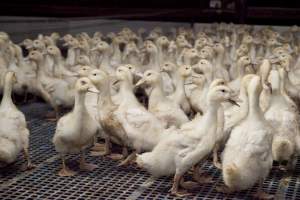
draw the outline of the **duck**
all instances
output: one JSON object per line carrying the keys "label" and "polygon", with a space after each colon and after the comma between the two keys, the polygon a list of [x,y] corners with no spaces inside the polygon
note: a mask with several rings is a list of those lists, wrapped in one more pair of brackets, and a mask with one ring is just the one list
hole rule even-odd
{"label": "duck", "polygon": [[228,101],[231,97],[231,90],[227,86],[221,85],[222,86],[211,87],[208,93],[207,98],[208,111],[204,114],[203,118],[199,118],[194,128],[190,129],[191,128],[169,130],[168,136],[159,142],[152,151],[137,155],[136,161],[139,167],[146,169],[153,177],[157,178],[163,176],[167,176],[175,174],[172,187],[170,191],[172,195],[181,196],[185,196],[189,194],[185,191],[179,191],[179,184],[184,181],[183,176],[188,170],[198,163],[206,158],[211,152],[215,144],[215,139],[217,128],[217,121],[218,109],[223,101]]}
{"label": "duck", "polygon": [[26,120],[24,114],[16,107],[11,98],[12,91],[13,85],[17,82],[17,78],[14,72],[10,71],[5,73],[4,86],[4,90],[3,95],[0,106],[1,119],[0,120],[0,145],[1,143],[0,152],[0,167],[4,167],[16,161],[19,154],[22,151],[27,162],[22,168],[25,170],[29,170],[35,167],[30,158],[29,153],[29,137],[30,133],[28,129],[26,124]]}
{"label": "duck", "polygon": [[[126,132],[116,116],[116,110],[118,109],[118,105],[114,104],[111,97],[110,88],[110,80],[109,75],[105,72],[99,69],[95,69],[90,72],[88,77],[100,92],[98,101],[96,105],[96,109],[98,114],[98,119],[97,119],[106,135],[104,136],[105,142],[104,151],[92,152],[93,155],[108,155],[110,158],[118,160],[127,157],[128,151],[127,149],[128,145],[128,138]],[[112,142],[115,144],[121,145],[123,149],[122,155],[118,154],[112,154],[111,149]],[[101,146],[98,150],[100,150],[103,148]],[[97,150],[95,147],[93,150]]]}
{"label": "duck", "polygon": [[175,71],[174,73],[170,73],[173,75],[171,75],[173,83],[175,86],[175,91],[166,97],[176,102],[187,115],[188,115],[192,112],[191,108],[187,95],[187,88],[185,87],[185,83],[187,79],[191,76],[193,71],[191,65],[180,65]]}
{"label": "duck", "polygon": [[122,66],[117,68],[116,75],[117,80],[120,88],[119,91],[123,100],[120,103],[116,112],[116,116],[124,128],[127,134],[130,147],[134,150],[120,165],[125,165],[133,161],[136,157],[136,153],[140,153],[144,151],[149,151],[153,149],[156,145],[165,135],[161,133],[164,129],[163,123],[150,112],[142,105],[138,101],[133,93],[133,79],[132,74],[128,68]]}
{"label": "duck", "polygon": [[97,68],[101,69],[112,75],[114,75],[115,70],[113,68],[110,63],[110,58],[112,54],[112,49],[107,42],[103,41],[100,41],[95,48],[91,49],[91,51],[99,51],[97,52],[101,53],[101,60],[100,58],[98,65],[97,63]]}
{"label": "duck", "polygon": [[234,91],[238,93],[240,88],[241,81],[244,76],[246,73],[246,68],[248,68],[252,67],[251,60],[249,56],[241,56],[237,62],[238,77],[230,82],[228,84],[230,88],[234,90]]}
{"label": "duck", "polygon": [[53,60],[53,64],[52,69],[54,77],[66,80],[71,86],[74,85],[77,79],[76,77],[78,74],[69,70],[65,67],[65,64],[59,48],[57,46],[53,45],[49,45],[47,48],[47,52],[50,58],[51,59]]}
{"label": "duck", "polygon": [[121,44],[122,45],[125,45],[125,40],[122,36],[118,35],[118,36],[112,38],[111,49],[112,47],[112,56],[110,58],[110,64],[115,70],[122,62],[122,53],[120,49]]}
{"label": "duck", "polygon": [[247,116],[237,125],[233,129],[223,152],[222,169],[223,179],[226,186],[225,192],[230,192],[244,190],[251,188],[258,182],[259,186],[256,196],[260,198],[266,198],[270,196],[262,191],[262,184],[264,180],[268,175],[272,167],[273,160],[272,155],[272,142],[273,138],[272,133],[273,129],[264,117],[264,115],[259,105],[259,96],[262,90],[261,78],[256,75],[251,80],[247,88],[249,110]]}
{"label": "duck", "polygon": [[62,176],[74,176],[76,172],[68,168],[65,162],[65,156],[68,154],[76,154],[80,153],[80,160],[79,165],[80,169],[90,171],[94,170],[97,166],[86,162],[84,154],[84,150],[92,145],[96,134],[98,129],[98,124],[88,113],[84,103],[85,101],[85,96],[87,92],[100,93],[91,82],[89,78],[84,77],[77,80],[75,86],[76,93],[75,98],[75,102],[73,110],[62,117],[58,121],[56,126],[56,130],[52,140],[56,151],[60,154],[62,161],[62,168],[57,175]]}
{"label": "duck", "polygon": [[229,81],[230,80],[228,71],[226,70],[224,62],[224,52],[225,50],[222,44],[220,43],[216,43],[214,46],[215,54],[216,52],[215,65],[215,77],[217,78],[221,78],[225,80],[225,81]]}
{"label": "duck", "polygon": [[[47,75],[44,70],[45,68],[45,64],[42,53],[38,51],[31,51],[29,54],[28,58],[36,63],[38,68],[36,81],[35,86],[40,96],[54,108],[56,117],[53,120],[55,120],[59,118],[59,107],[62,106],[66,107],[70,107],[74,105],[74,96],[75,96],[74,92],[74,88],[73,88],[64,80],[52,77]],[[49,120],[52,120],[50,117]]]}
{"label": "duck", "polygon": [[272,91],[268,107],[265,112],[265,117],[270,123],[274,129],[273,136],[272,151],[273,159],[281,164],[284,162],[287,162],[286,167],[282,167],[283,169],[292,170],[295,168],[297,157],[299,150],[300,139],[299,124],[299,112],[296,105],[293,101],[287,94],[285,90],[285,79],[287,74],[284,68],[280,68],[271,70],[269,77],[269,81],[272,87]]}
{"label": "duck", "polygon": [[185,113],[183,111],[180,107],[180,106],[177,102],[166,97],[162,87],[162,78],[160,73],[153,70],[147,70],[144,74],[142,78],[136,83],[136,87],[145,86],[147,86],[151,88],[149,92],[149,97],[148,110],[152,113],[160,120],[164,123],[164,128],[168,128],[172,126],[179,127],[184,123],[188,122],[189,120]]}

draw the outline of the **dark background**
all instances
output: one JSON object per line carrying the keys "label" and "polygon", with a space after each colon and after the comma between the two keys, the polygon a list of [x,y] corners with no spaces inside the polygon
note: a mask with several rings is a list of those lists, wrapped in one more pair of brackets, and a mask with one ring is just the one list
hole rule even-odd
{"label": "dark background", "polygon": [[[31,16],[54,17],[90,17],[94,16],[101,17],[108,19],[124,19],[139,20],[189,22],[212,22],[219,21],[239,23],[260,24],[290,25],[295,24],[299,24],[300,20],[300,0],[221,0],[222,4],[221,8],[215,9],[209,7],[209,0],[199,0],[195,1],[187,0],[102,0],[53,0],[49,1],[27,0],[2,0],[0,6],[0,15],[5,16]],[[230,7],[229,5],[235,5]]]}

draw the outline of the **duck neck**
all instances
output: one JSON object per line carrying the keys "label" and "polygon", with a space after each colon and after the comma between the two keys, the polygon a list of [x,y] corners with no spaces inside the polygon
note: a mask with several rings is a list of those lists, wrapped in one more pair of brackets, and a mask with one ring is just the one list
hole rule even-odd
{"label": "duck neck", "polygon": [[112,45],[114,54],[113,57],[116,58],[121,59],[121,53],[119,45],[117,42],[113,42]]}
{"label": "duck neck", "polygon": [[157,52],[153,53],[151,53],[149,59],[149,65],[153,67],[154,70],[159,71],[159,65],[160,67],[159,62],[159,60]]}
{"label": "duck neck", "polygon": [[238,66],[238,73],[239,77],[238,77],[241,81],[243,77],[244,77],[245,73],[245,67],[240,63],[239,62],[237,68]]}
{"label": "duck neck", "polygon": [[105,88],[102,88],[98,87],[101,92],[101,104],[97,104],[100,106],[98,107],[106,106],[110,106],[114,105],[113,100],[112,102],[110,90],[108,86],[110,86],[110,83],[106,83],[108,84],[104,85]]}
{"label": "duck neck", "polygon": [[249,113],[248,117],[252,118],[253,117],[261,117],[263,115],[259,105],[259,94],[258,96],[257,92],[253,92],[249,94]]}
{"label": "duck neck", "polygon": [[218,110],[220,106],[220,103],[216,102],[209,101],[207,102],[208,108],[208,109],[204,114],[203,118],[206,119],[207,124],[217,124],[217,120]]}
{"label": "duck neck", "polygon": [[216,58],[216,62],[215,66],[219,68],[221,68],[221,64],[223,63],[224,57],[224,53],[225,52],[221,51],[219,52],[218,53],[218,54]]}
{"label": "duck neck", "polygon": [[75,94],[75,98],[74,111],[76,113],[82,113],[84,112],[86,108],[85,107],[85,96],[86,94],[82,92],[78,92]]}
{"label": "duck neck", "polygon": [[134,103],[139,104],[133,92],[133,87],[131,83],[128,82],[130,81],[122,81],[120,84],[120,92],[122,99],[126,100],[126,102],[130,102]]}
{"label": "duck neck", "polygon": [[156,105],[160,102],[166,101],[165,100],[166,98],[162,88],[162,84],[160,83],[156,83],[158,84],[153,85],[149,95],[149,107],[150,109]]}
{"label": "duck neck", "polygon": [[12,86],[12,82],[11,80],[7,80],[5,81],[4,90],[3,97],[1,102],[1,106],[5,105],[6,106],[11,107],[15,107],[14,103],[13,102],[11,97],[13,85]]}

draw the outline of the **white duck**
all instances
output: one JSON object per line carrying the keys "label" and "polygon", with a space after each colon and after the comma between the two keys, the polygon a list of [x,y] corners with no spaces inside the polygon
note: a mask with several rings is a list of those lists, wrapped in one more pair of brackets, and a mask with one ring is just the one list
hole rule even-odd
{"label": "white duck", "polygon": [[98,128],[98,124],[88,113],[84,103],[85,101],[85,94],[88,92],[93,92],[98,93],[99,91],[92,85],[91,81],[87,78],[81,78],[77,80],[75,85],[76,93],[75,99],[75,103],[74,107],[72,111],[61,118],[58,121],[55,134],[53,138],[53,143],[57,152],[61,155],[62,161],[62,168],[59,172],[59,176],[72,176],[76,174],[76,173],[68,168],[65,163],[65,155],[68,154],[81,153],[80,163],[79,167],[83,170],[91,171],[97,167],[96,165],[86,163],[83,151],[87,148],[93,144],[94,138],[97,132]]}
{"label": "white duck", "polygon": [[166,73],[171,77],[173,84],[175,87],[175,91],[167,96],[169,99],[177,103],[186,114],[190,114],[191,112],[191,107],[187,97],[186,91],[185,84],[186,79],[192,74],[192,67],[189,65],[182,65],[178,67],[174,64],[169,62],[166,62],[162,67],[161,71]]}
{"label": "white duck", "polygon": [[211,87],[208,93],[207,98],[208,111],[200,118],[192,129],[188,128],[176,130],[169,130],[168,137],[160,141],[156,147],[150,152],[138,155],[137,162],[139,166],[146,169],[155,177],[166,176],[175,174],[171,193],[179,196],[186,195],[187,193],[178,191],[179,184],[183,178],[183,175],[191,168],[209,155],[215,145],[215,139],[217,128],[217,119],[218,109],[223,101],[228,101],[231,97],[231,90],[226,86],[221,86]]}
{"label": "white duck", "polygon": [[129,69],[125,67],[119,67],[116,72],[116,76],[120,86],[120,90],[119,91],[122,97],[122,100],[116,112],[119,121],[120,121],[128,136],[129,143],[135,151],[128,158],[124,163],[127,163],[135,157],[136,153],[140,153],[144,151],[152,150],[155,146],[161,139],[165,135],[161,133],[164,129],[163,125],[153,114],[146,110],[146,108],[139,103],[133,93],[133,78],[131,73]]}
{"label": "white duck", "polygon": [[[114,104],[111,98],[110,87],[110,82],[109,75],[103,71],[98,69],[94,69],[89,73],[89,78],[97,88],[100,92],[100,96],[97,102],[96,108],[98,112],[96,113],[99,115],[97,120],[100,124],[102,128],[106,135],[105,138],[105,147],[104,152],[96,153],[98,152],[93,152],[93,155],[108,155],[114,159],[119,159],[127,156],[127,152],[128,140],[127,135],[122,125],[118,120],[115,113],[118,107],[118,106]],[[111,142],[115,143],[123,147],[123,155],[121,156],[118,154],[111,154]],[[97,151],[97,148],[93,149]]]}
{"label": "white duck", "polygon": [[270,123],[273,126],[274,130],[273,134],[274,136],[272,147],[273,159],[281,164],[282,162],[287,161],[287,166],[288,170],[294,169],[296,162],[296,158],[300,149],[300,142],[299,117],[299,113],[295,104],[292,100],[287,94],[285,90],[285,85],[286,71],[282,68],[270,71],[269,80],[272,86],[272,91],[270,99],[269,105],[265,113],[265,117]]}
{"label": "white duck", "polygon": [[234,91],[238,93],[240,88],[242,78],[245,76],[246,72],[246,68],[252,66],[251,64],[251,60],[249,56],[242,56],[237,62],[237,66],[238,74],[237,78],[228,83],[229,87],[234,90]]}
{"label": "white duck", "polygon": [[189,121],[188,118],[180,107],[180,106],[177,102],[166,97],[162,87],[162,78],[159,72],[157,72],[153,70],[147,70],[144,74],[142,79],[140,79],[136,85],[136,86],[140,86],[145,85],[150,87],[151,88],[148,94],[149,96],[148,110],[151,112],[159,119],[164,123],[164,127],[167,128],[173,126],[179,127],[184,123]]}
{"label": "white duck", "polygon": [[255,76],[251,80],[248,86],[247,90],[249,102],[249,111],[247,117],[236,126],[232,130],[230,137],[226,145],[223,156],[223,164],[222,168],[223,174],[223,180],[228,188],[228,192],[243,190],[250,188],[259,182],[260,184],[257,195],[261,198],[265,198],[268,196],[261,191],[262,184],[264,180],[268,175],[272,166],[273,159],[272,158],[272,129],[268,122],[265,119],[262,111],[259,106],[259,96],[262,90],[261,80],[259,76]]}
{"label": "white duck", "polygon": [[0,106],[0,112],[1,116],[0,123],[0,167],[2,167],[12,163],[16,160],[19,153],[23,151],[25,159],[27,160],[26,169],[30,169],[34,167],[30,160],[29,153],[29,131],[28,131],[24,114],[18,110],[18,109],[14,104],[11,98],[13,84],[17,82],[17,80],[14,72],[8,71],[5,76],[4,92],[2,100]]}
{"label": "white duck", "polygon": [[42,53],[41,53],[37,51],[32,51],[28,56],[30,60],[34,61],[37,65],[38,69],[36,83],[35,88],[36,86],[37,90],[43,99],[47,102],[51,104],[51,105],[54,109],[56,113],[56,118],[58,118],[59,110],[59,106],[71,107],[74,103],[74,89],[70,87],[70,85],[65,81],[61,79],[54,78],[47,75],[44,70],[45,68],[45,64]]}

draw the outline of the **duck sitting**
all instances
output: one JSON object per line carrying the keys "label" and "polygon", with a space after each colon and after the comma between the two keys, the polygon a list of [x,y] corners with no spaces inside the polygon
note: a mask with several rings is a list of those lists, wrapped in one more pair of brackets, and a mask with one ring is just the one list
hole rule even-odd
{"label": "duck sitting", "polygon": [[[128,141],[126,133],[121,123],[117,119],[115,111],[117,110],[118,106],[114,104],[111,98],[110,87],[110,82],[109,75],[104,71],[97,69],[90,71],[89,78],[92,82],[97,88],[100,92],[100,96],[98,104],[96,109],[97,109],[99,115],[98,117],[98,121],[105,133],[105,148],[103,152],[94,152],[100,149],[98,148],[102,149],[100,145],[96,145],[93,150],[92,155],[108,155],[113,159],[119,159],[127,156],[127,143]],[[117,154],[111,154],[111,142],[123,146],[123,155]]]}
{"label": "duck sitting", "polygon": [[59,172],[59,176],[72,176],[76,174],[76,173],[68,168],[65,163],[65,155],[72,153],[81,153],[79,169],[91,171],[98,167],[95,165],[86,163],[83,151],[88,147],[92,145],[96,134],[98,129],[98,124],[89,114],[85,106],[85,96],[87,92],[99,93],[100,92],[96,89],[88,78],[84,77],[77,80],[75,87],[76,91],[75,100],[75,104],[73,110],[69,113],[59,119],[57,125],[55,134],[53,138],[53,143],[57,152],[61,155],[62,161],[62,168]]}
{"label": "duck sitting", "polygon": [[151,152],[145,153],[137,156],[137,164],[141,167],[146,169],[155,177],[166,176],[175,174],[171,193],[178,196],[184,196],[189,193],[178,191],[179,184],[183,178],[183,175],[191,168],[209,155],[215,145],[215,141],[218,124],[217,120],[218,118],[218,111],[223,101],[227,101],[231,99],[231,90],[226,86],[222,85],[220,86],[211,87],[207,95],[207,104],[208,106],[207,111],[202,118],[199,118],[193,129],[185,129],[171,130],[167,137],[161,140]]}
{"label": "duck sitting", "polygon": [[5,74],[4,87],[4,91],[2,100],[0,106],[0,112],[1,116],[0,121],[0,167],[3,167],[14,162],[17,158],[18,154],[23,151],[25,159],[28,161],[24,169],[31,169],[35,166],[31,162],[29,155],[29,132],[27,128],[25,117],[23,113],[19,111],[12,101],[11,96],[13,84],[17,82],[16,76],[14,72],[9,71]]}
{"label": "duck sitting", "polygon": [[153,70],[147,70],[144,74],[143,78],[139,80],[136,86],[140,86],[145,85],[150,87],[151,88],[149,92],[149,99],[148,110],[151,112],[159,119],[164,123],[164,127],[167,128],[173,126],[179,127],[184,123],[189,121],[188,117],[185,114],[178,104],[170,99],[166,97],[162,87],[162,78],[159,72],[157,72]]}
{"label": "duck sitting", "polygon": [[271,71],[269,77],[269,81],[272,87],[272,91],[270,100],[269,105],[265,113],[265,117],[270,123],[274,129],[274,137],[272,147],[273,159],[281,164],[287,160],[287,170],[293,170],[295,166],[296,162],[297,153],[299,150],[300,139],[299,124],[299,113],[297,109],[296,105],[292,100],[287,94],[285,90],[284,84],[286,76],[286,72],[283,68],[279,68],[281,69]]}
{"label": "duck sitting", "polygon": [[260,198],[266,198],[270,196],[261,191],[262,184],[264,180],[268,175],[272,166],[273,159],[272,158],[272,133],[273,131],[271,127],[264,117],[263,113],[259,105],[259,96],[262,90],[261,80],[260,77],[255,75],[250,82],[247,89],[249,110],[247,115],[244,120],[234,127],[232,131],[223,153],[223,158],[222,169],[224,182],[227,187],[224,191],[229,192],[244,190],[248,189],[258,182],[259,182],[259,187],[257,195]]}

